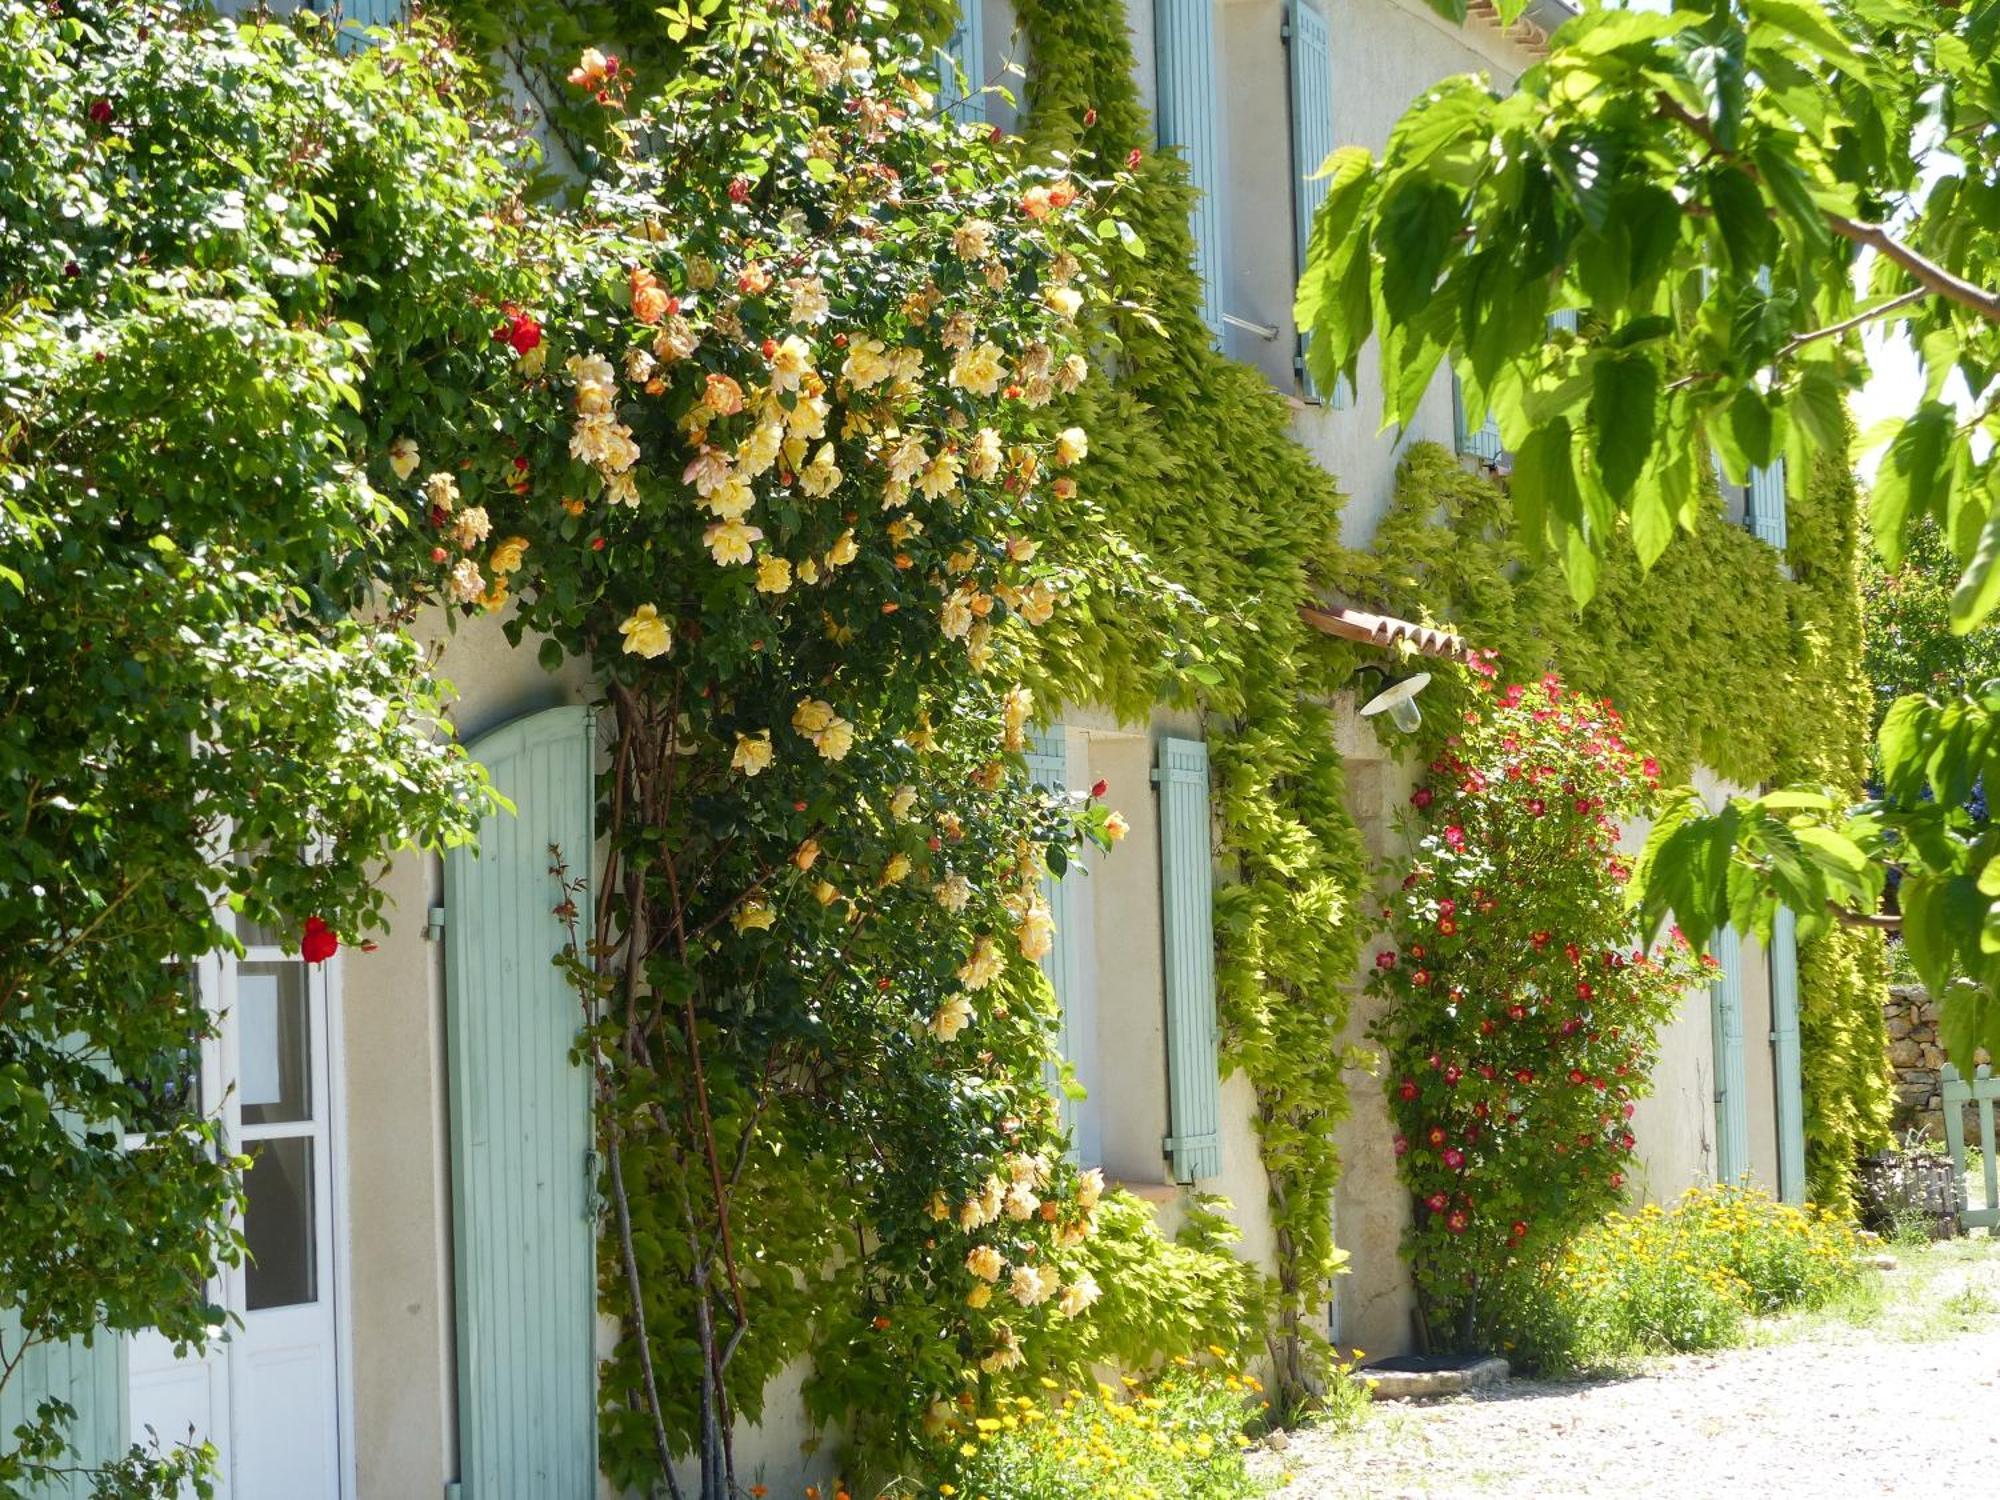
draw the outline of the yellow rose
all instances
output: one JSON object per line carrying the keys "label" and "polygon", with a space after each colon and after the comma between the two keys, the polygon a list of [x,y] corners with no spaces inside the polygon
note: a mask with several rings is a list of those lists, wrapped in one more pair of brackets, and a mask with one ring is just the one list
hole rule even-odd
{"label": "yellow rose", "polygon": [[958,977],[967,989],[976,991],[984,988],[1000,975],[1004,966],[1004,958],[990,936],[982,936],[977,939],[972,953],[958,971]]}
{"label": "yellow rose", "polygon": [[754,930],[768,930],[774,925],[775,915],[762,900],[751,899],[742,903],[731,916],[732,925],[738,934]]}
{"label": "yellow rose", "polygon": [[826,556],[826,562],[829,567],[840,567],[851,563],[859,556],[859,549],[852,530],[845,530],[835,541]]}
{"label": "yellow rose", "polygon": [[764,730],[753,736],[739,733],[730,767],[748,777],[755,777],[771,764],[774,754],[769,730]]}
{"label": "yellow rose", "polygon": [[886,862],[881,877],[881,883],[886,886],[899,883],[908,876],[911,868],[911,861],[907,855],[897,852]]}
{"label": "yellow rose", "polygon": [[1018,932],[1018,947],[1023,957],[1038,962],[1052,950],[1056,928],[1049,909],[1037,894],[1022,917]]}
{"label": "yellow rose", "polygon": [[816,742],[820,755],[828,761],[839,761],[844,759],[851,749],[854,738],[854,728],[850,722],[837,718],[817,738]]}
{"label": "yellow rose", "polygon": [[772,389],[783,392],[798,391],[802,378],[812,367],[812,351],[810,346],[796,334],[789,334],[777,345],[769,360]]}
{"label": "yellow rose", "polygon": [[949,376],[949,383],[977,395],[990,396],[997,390],[1004,375],[1004,366],[1001,351],[990,340],[960,353],[954,360]]}
{"label": "yellow rose", "polygon": [[660,617],[657,606],[649,603],[638,607],[620,626],[620,634],[624,637],[623,652],[651,659],[665,654],[671,649],[672,639],[669,624]]}
{"label": "yellow rose", "polygon": [[969,1002],[963,995],[954,995],[945,1001],[934,1014],[928,1024],[929,1032],[940,1041],[951,1042],[972,1021],[973,1013]]}
{"label": "yellow rose", "polygon": [[798,848],[792,857],[792,862],[801,872],[808,871],[816,861],[821,851],[821,847],[816,838],[808,837]]}
{"label": "yellow rose", "polygon": [[1084,460],[1088,453],[1088,439],[1085,430],[1080,427],[1069,427],[1058,434],[1055,446],[1055,461],[1059,466],[1068,467]]}
{"label": "yellow rose", "polygon": [[801,700],[796,707],[791,719],[792,728],[803,736],[812,737],[824,731],[834,720],[836,716],[831,705],[822,700],[807,698]]}
{"label": "yellow rose", "polygon": [[780,596],[790,589],[792,581],[792,572],[790,563],[782,557],[767,555],[759,561],[755,586],[758,592]]}
{"label": "yellow rose", "polygon": [[747,525],[738,520],[726,520],[710,525],[703,533],[703,541],[709,548],[715,562],[723,567],[750,563],[753,556],[752,544],[764,537],[761,529]]}
{"label": "yellow rose", "polygon": [[996,1282],[1006,1269],[1005,1261],[998,1251],[990,1245],[980,1245],[974,1247],[966,1257],[966,1269],[973,1275],[986,1282]]}
{"label": "yellow rose", "polygon": [[488,563],[488,571],[494,575],[505,576],[521,569],[526,551],[530,545],[528,539],[518,536],[511,536],[496,545]]}
{"label": "yellow rose", "polygon": [[434,507],[448,513],[453,510],[459,498],[459,491],[455,478],[448,472],[439,471],[431,474],[424,483],[426,499]]}
{"label": "yellow rose", "polygon": [[1105,835],[1110,842],[1116,843],[1129,833],[1129,824],[1122,813],[1114,810],[1108,815],[1105,826]]}
{"label": "yellow rose", "polygon": [[1065,1318],[1073,1319],[1089,1308],[1101,1296],[1101,1288],[1087,1271],[1080,1274],[1076,1282],[1064,1291],[1057,1305]]}
{"label": "yellow rose", "polygon": [[395,438],[388,451],[388,459],[392,470],[400,480],[407,480],[421,462],[418,446],[413,439],[406,435]]}
{"label": "yellow rose", "polygon": [[1044,303],[1064,319],[1074,319],[1081,306],[1082,294],[1072,287],[1057,285],[1048,287],[1043,294]]}

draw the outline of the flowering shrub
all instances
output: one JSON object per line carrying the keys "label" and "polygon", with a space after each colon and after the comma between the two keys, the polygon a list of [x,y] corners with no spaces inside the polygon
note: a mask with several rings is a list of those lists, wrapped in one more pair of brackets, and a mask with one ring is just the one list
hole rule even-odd
{"label": "flowering shrub", "polygon": [[[611,119],[612,154],[582,220],[551,233],[538,293],[493,306],[480,358],[512,383],[487,440],[449,411],[407,407],[377,427],[377,481],[421,514],[434,585],[468,614],[491,613],[550,663],[585,658],[605,691],[604,866],[594,930],[575,932],[568,965],[590,1016],[612,1216],[599,1285],[627,1333],[602,1377],[604,1470],[622,1485],[650,1487],[675,1453],[698,1453],[703,1494],[732,1491],[731,1426],[757,1416],[771,1375],[810,1354],[809,1407],[878,1449],[902,1443],[937,1402],[990,1404],[1049,1366],[1174,1345],[1164,1328],[1093,1331],[1102,1178],[1072,1165],[1045,1079],[1054,1040],[1053,999],[1037,966],[1055,937],[1042,885],[1083,837],[1111,847],[1126,826],[1104,801],[1055,802],[1028,788],[1020,756],[1037,707],[1018,670],[1032,633],[1058,614],[1090,565],[1056,563],[1041,539],[1090,527],[1089,435],[1056,404],[1089,370],[1079,316],[1104,295],[1099,246],[1117,247],[1118,175],[1019,165],[1005,142],[938,109],[933,51],[877,15],[742,3],[700,34],[664,81],[587,50],[570,82]],[[1121,1250],[1171,1256],[1149,1224]]]}
{"label": "flowering shrub", "polygon": [[1615,1215],[1577,1242],[1565,1257],[1555,1294],[1567,1302],[1577,1357],[1606,1358],[1632,1352],[1672,1352],[1713,1348],[1732,1341],[1745,1317],[1825,1304],[1852,1276],[1861,1241],[1849,1222],[1809,1204],[1803,1209],[1775,1202],[1760,1190],[1730,1185],[1691,1188],[1670,1210],[1649,1204],[1634,1215]]}
{"label": "flowering shrub", "polygon": [[1647,1088],[1657,1030],[1699,970],[1680,937],[1653,953],[1640,944],[1621,891],[1628,872],[1618,851],[1619,825],[1645,811],[1655,770],[1622,741],[1617,712],[1547,678],[1491,695],[1447,743],[1410,799],[1411,868],[1384,915],[1393,944],[1378,954],[1370,988],[1390,1002],[1375,1030],[1391,1061],[1389,1089],[1401,1175],[1417,1201],[1408,1250],[1431,1340],[1441,1346],[1474,1347],[1507,1338],[1510,1313],[1524,1306],[1538,1272],[1619,1202],[1631,1153],[1633,1101]]}
{"label": "flowering shrub", "polygon": [[1153,1381],[1126,1380],[1123,1392],[1099,1383],[1090,1393],[1072,1388],[1044,1401],[1021,1395],[991,1415],[941,1420],[933,1425],[945,1454],[944,1479],[929,1490],[900,1492],[1015,1500],[1138,1500],[1235,1500],[1264,1492],[1244,1465],[1245,1429],[1262,1388],[1255,1378],[1227,1366],[1222,1349],[1211,1350],[1214,1366],[1181,1359]]}

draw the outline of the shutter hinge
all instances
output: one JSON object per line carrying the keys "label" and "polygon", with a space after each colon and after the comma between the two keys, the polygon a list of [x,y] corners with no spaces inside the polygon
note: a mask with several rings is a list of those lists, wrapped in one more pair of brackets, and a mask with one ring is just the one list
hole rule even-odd
{"label": "shutter hinge", "polygon": [[429,907],[427,923],[422,931],[423,938],[428,941],[440,941],[444,934],[446,919],[446,910],[441,904]]}
{"label": "shutter hinge", "polygon": [[598,1187],[600,1171],[600,1155],[593,1147],[584,1151],[584,1165],[586,1189],[585,1198],[585,1218],[593,1223],[598,1218],[603,1206]]}

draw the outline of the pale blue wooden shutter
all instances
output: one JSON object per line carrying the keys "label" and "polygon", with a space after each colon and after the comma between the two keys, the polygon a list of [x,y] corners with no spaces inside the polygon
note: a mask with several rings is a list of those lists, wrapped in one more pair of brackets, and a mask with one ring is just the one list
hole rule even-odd
{"label": "pale blue wooden shutter", "polygon": [[1795,914],[1788,908],[1779,908],[1770,955],[1771,964],[1774,1056],[1780,1195],[1785,1202],[1802,1204],[1806,1197],[1806,1172],[1801,1045],[1799,1023],[1799,980]]}
{"label": "pale blue wooden shutter", "polygon": [[[1319,11],[1301,0],[1295,0],[1286,21],[1293,148],[1295,274],[1304,274],[1313,224],[1330,188],[1327,178],[1316,176],[1335,147],[1330,46],[1327,22]],[[1322,398],[1307,370],[1305,353],[1310,331],[1298,331],[1295,365],[1300,386],[1310,400]],[[1344,377],[1337,377],[1327,401],[1335,409],[1347,406],[1352,397]]]}
{"label": "pale blue wooden shutter", "polygon": [[[1057,924],[1053,947],[1039,962],[1058,1001],[1060,1026],[1057,1045],[1061,1056],[1074,1064],[1077,1057],[1078,946],[1073,928],[1070,896],[1076,877],[1043,877],[1040,892]],[[1059,794],[1067,794],[1067,760],[1064,730],[1059,726],[1033,732],[1026,759],[1031,783]],[[1076,1104],[1057,1090],[1058,1078],[1052,1071],[1048,1082],[1057,1095],[1064,1127],[1072,1133],[1071,1155],[1076,1156],[1080,1142],[1075,1139],[1078,1123]]]}
{"label": "pale blue wooden shutter", "polygon": [[1165,1144],[1177,1182],[1191,1182],[1220,1174],[1220,1066],[1214,970],[1213,874],[1207,746],[1201,742],[1168,737],[1160,742],[1157,772],[1162,873],[1170,1127]]}
{"label": "pale blue wooden shutter", "polygon": [[[593,870],[592,736],[588,709],[563,706],[510,723],[469,747],[518,812],[484,819],[477,852],[453,849],[446,855],[447,1019],[451,1106],[461,1494],[464,1500],[593,1500],[596,1494],[594,1184],[589,1074],[568,1059],[583,1018],[577,995],[553,963],[567,936],[554,910],[564,896],[551,869],[551,845],[559,848],[573,879]],[[590,930],[588,890],[580,899],[580,931]]]}
{"label": "pale blue wooden shutter", "polygon": [[1733,927],[1724,926],[1711,942],[1719,967],[1710,989],[1717,1134],[1717,1179],[1724,1182],[1738,1182],[1749,1171],[1748,1146],[1747,1083],[1743,1028],[1743,1004],[1740,938]]}
{"label": "pale blue wooden shutter", "polygon": [[1474,431],[1469,429],[1463,384],[1455,370],[1452,375],[1452,389],[1456,451],[1462,455],[1475,457],[1486,463],[1498,464],[1505,451],[1497,421],[1489,412],[1481,427]]}
{"label": "pale blue wooden shutter", "polygon": [[1750,474],[1745,506],[1745,523],[1752,533],[1782,553],[1788,543],[1785,460],[1781,456],[1771,464],[1754,470]]}
{"label": "pale blue wooden shutter", "polygon": [[1202,317],[1218,340],[1222,339],[1227,278],[1226,158],[1214,32],[1213,0],[1154,0],[1157,94],[1156,118],[1160,146],[1180,148],[1197,196],[1191,215],[1196,269],[1202,282]]}
{"label": "pale blue wooden shutter", "polygon": [[959,121],[975,121],[984,119],[984,101],[980,91],[984,82],[984,56],[981,0],[959,0],[958,20],[946,45],[939,52],[940,102]]}
{"label": "pale blue wooden shutter", "polygon": [[[80,1470],[104,1467],[123,1455],[129,1446],[128,1388],[125,1338],[106,1331],[98,1332],[87,1345],[81,1338],[58,1343],[38,1343],[21,1356],[22,1327],[16,1311],[0,1309],[0,1351],[10,1360],[20,1355],[20,1363],[0,1390],[0,1450],[13,1450],[15,1428],[34,1420],[41,1402],[53,1398],[72,1407],[76,1416],[63,1430],[75,1455],[64,1462]],[[94,1492],[89,1474],[74,1472],[27,1491],[38,1500],[83,1500]]]}

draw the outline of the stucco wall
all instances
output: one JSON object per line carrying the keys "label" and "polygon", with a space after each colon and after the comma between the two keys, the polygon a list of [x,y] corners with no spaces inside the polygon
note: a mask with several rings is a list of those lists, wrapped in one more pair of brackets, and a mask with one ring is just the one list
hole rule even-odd
{"label": "stucco wall", "polygon": [[[1409,1195],[1397,1178],[1385,1071],[1379,1064],[1373,1071],[1349,1073],[1350,1114],[1335,1131],[1343,1169],[1335,1197],[1335,1239],[1350,1257],[1347,1272],[1336,1285],[1331,1336],[1345,1351],[1359,1348],[1373,1358],[1409,1348],[1414,1297],[1399,1246],[1411,1220]],[[1355,716],[1351,697],[1337,705],[1336,740],[1346,763],[1349,809],[1356,820],[1373,868],[1379,870],[1400,859],[1406,846],[1395,825],[1395,812],[1406,804],[1417,770],[1408,760],[1395,758],[1402,747],[1378,739],[1369,723]],[[1383,1007],[1361,987],[1379,944],[1364,949],[1352,985],[1352,1009],[1339,1043],[1375,1050],[1367,1031]],[[1349,898],[1359,903],[1373,900],[1373,891],[1358,891]]]}

